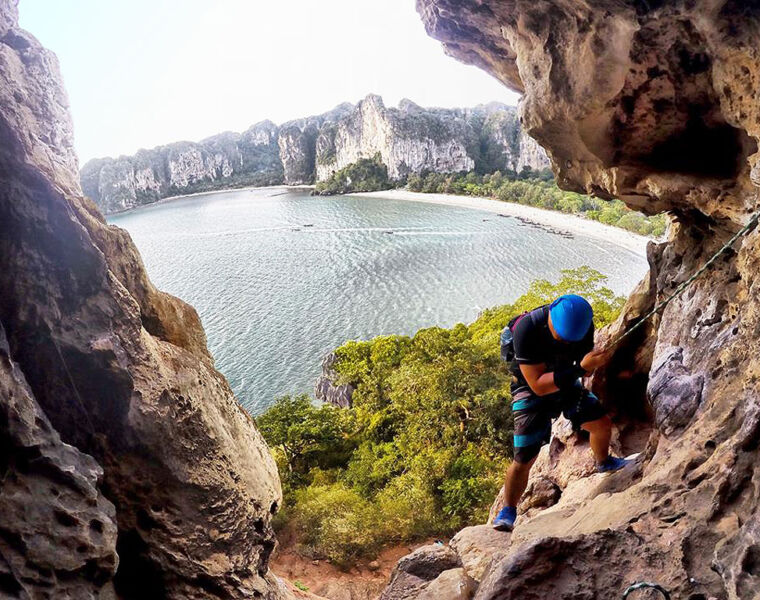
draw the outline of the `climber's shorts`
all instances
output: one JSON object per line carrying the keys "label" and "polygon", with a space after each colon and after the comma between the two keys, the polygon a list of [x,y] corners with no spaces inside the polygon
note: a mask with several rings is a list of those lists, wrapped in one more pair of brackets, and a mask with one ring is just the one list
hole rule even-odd
{"label": "climber's shorts", "polygon": [[607,414],[597,397],[584,389],[582,392],[573,392],[569,394],[557,393],[541,397],[529,392],[516,393],[512,406],[514,419],[514,461],[523,464],[528,463],[536,457],[542,445],[549,443],[552,419],[557,418],[561,412],[572,424],[575,431],[579,431],[583,424],[600,419]]}

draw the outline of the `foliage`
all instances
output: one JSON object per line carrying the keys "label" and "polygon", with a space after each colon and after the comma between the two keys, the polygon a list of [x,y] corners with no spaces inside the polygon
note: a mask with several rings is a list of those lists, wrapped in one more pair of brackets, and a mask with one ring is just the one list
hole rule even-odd
{"label": "foliage", "polygon": [[257,425],[274,453],[286,492],[291,488],[295,488],[309,483],[316,469],[327,470],[344,464],[353,449],[350,436],[353,429],[352,412],[344,411],[330,405],[314,406],[308,396],[301,395],[296,397],[286,396],[277,399],[271,407],[257,419]]}
{"label": "foliage", "polygon": [[474,172],[454,174],[439,173],[415,174],[408,177],[407,188],[412,191],[431,193],[444,193],[490,197],[505,201],[581,215],[592,220],[619,227],[642,235],[658,237],[664,234],[667,222],[663,214],[650,217],[628,209],[621,200],[608,201],[558,189],[550,170],[534,171],[526,165],[519,173],[497,171],[482,176]]}
{"label": "foliage", "polygon": [[358,556],[373,556],[384,544],[449,533],[463,526],[484,520],[512,453],[512,424],[508,367],[500,361],[499,334],[512,317],[565,293],[583,294],[593,305],[597,327],[614,320],[624,301],[604,286],[605,276],[587,267],[563,271],[560,282],[536,281],[516,302],[486,310],[470,325],[459,324],[449,329],[434,327],[420,330],[413,336],[381,336],[369,341],[349,341],[336,350],[338,381],[355,385],[351,409],[312,405],[307,396],[281,398],[258,419],[259,428],[274,452],[284,484],[285,508],[278,521],[296,529],[307,551],[345,566]]}
{"label": "foliage", "polygon": [[392,184],[388,177],[387,167],[383,162],[379,153],[370,158],[363,158],[335,172],[327,180],[316,183],[315,190],[317,194],[324,195],[344,194],[354,192],[363,192],[390,189]]}

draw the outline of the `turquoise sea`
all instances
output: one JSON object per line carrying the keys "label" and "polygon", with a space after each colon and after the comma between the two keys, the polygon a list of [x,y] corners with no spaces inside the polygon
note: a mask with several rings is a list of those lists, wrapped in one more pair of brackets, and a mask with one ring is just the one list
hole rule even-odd
{"label": "turquoise sea", "polygon": [[321,356],[348,339],[365,339],[384,334],[411,334],[423,327],[473,321],[481,309],[514,300],[537,278],[557,279],[560,269],[588,265],[609,276],[609,286],[621,293],[628,293],[648,269],[645,257],[612,243],[575,235],[571,238],[525,224],[516,219],[470,209],[424,203],[352,196],[312,198],[307,191],[269,188],[209,194],[171,200],[110,217],[108,221],[129,231],[141,253],[154,284],[194,305],[201,316],[217,367],[226,375],[242,404],[257,415],[280,394],[310,392],[320,371]]}

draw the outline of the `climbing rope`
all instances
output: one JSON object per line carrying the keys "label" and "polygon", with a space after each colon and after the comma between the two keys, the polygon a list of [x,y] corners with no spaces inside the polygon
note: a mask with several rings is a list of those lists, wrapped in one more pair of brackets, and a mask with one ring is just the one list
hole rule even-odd
{"label": "climbing rope", "polygon": [[612,349],[624,339],[630,335],[661,310],[684,291],[722,255],[727,250],[740,238],[746,234],[756,226],[760,220],[760,211],[753,215],[751,219],[738,231],[706,262],[688,279],[679,285],[673,293],[657,305],[634,325],[616,338],[607,348]]}
{"label": "climbing rope", "polygon": [[90,434],[94,437],[96,434],[95,428],[90,418],[89,413],[81,396],[77,386],[59,345],[52,333],[50,338],[61,362],[79,407],[84,416]]}
{"label": "climbing rope", "polygon": [[671,600],[671,597],[668,591],[658,584],[649,582],[639,582],[628,587],[625,591],[622,597],[625,600],[631,592],[641,589],[652,589],[656,590],[664,596],[665,600]]}

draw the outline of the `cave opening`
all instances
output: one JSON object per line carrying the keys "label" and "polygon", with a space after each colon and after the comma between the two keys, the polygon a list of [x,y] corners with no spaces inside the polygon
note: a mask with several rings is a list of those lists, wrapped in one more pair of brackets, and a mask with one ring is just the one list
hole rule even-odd
{"label": "cave opening", "polygon": [[656,171],[678,173],[725,179],[736,177],[744,164],[747,156],[757,150],[757,144],[742,130],[725,123],[710,126],[698,112],[692,112],[684,129],[657,145],[641,162]]}
{"label": "cave opening", "polygon": [[119,567],[114,577],[114,587],[119,598],[126,600],[160,600],[166,597],[167,592],[163,574],[158,565],[148,557],[149,547],[136,530],[120,530],[118,534],[116,548],[119,559]]}

